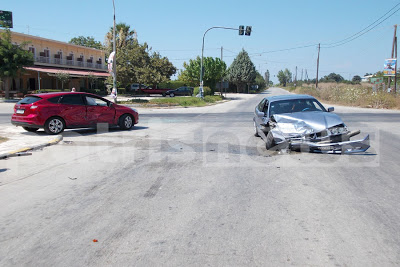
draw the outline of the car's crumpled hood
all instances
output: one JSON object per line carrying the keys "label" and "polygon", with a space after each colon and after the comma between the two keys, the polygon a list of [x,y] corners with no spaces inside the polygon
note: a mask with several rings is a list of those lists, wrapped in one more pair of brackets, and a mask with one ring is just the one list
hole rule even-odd
{"label": "car's crumpled hood", "polygon": [[341,124],[343,124],[343,122],[339,116],[333,113],[324,112],[320,111],[312,111],[307,112],[300,112],[280,114],[273,115],[274,120],[277,122],[277,127],[284,135],[291,134],[300,134],[300,135],[320,132],[331,127]]}

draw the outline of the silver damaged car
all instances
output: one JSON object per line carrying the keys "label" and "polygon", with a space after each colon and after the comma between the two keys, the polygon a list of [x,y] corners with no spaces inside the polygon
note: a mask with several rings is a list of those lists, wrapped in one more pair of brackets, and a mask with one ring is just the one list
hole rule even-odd
{"label": "silver damaged car", "polygon": [[254,117],[254,126],[255,136],[261,136],[266,143],[266,148],[270,150],[275,150],[288,149],[298,151],[304,151],[324,153],[348,153],[365,152],[370,146],[369,135],[360,140],[351,141],[350,138],[360,133],[360,131],[350,131],[338,115],[332,113],[333,107],[326,109],[318,100],[311,96],[307,95],[291,95],[285,95],[273,96],[264,98],[255,108]]}

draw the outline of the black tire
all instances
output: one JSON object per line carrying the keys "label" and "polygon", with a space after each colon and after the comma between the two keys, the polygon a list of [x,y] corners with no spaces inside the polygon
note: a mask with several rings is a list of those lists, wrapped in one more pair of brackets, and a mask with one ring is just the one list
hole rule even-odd
{"label": "black tire", "polygon": [[163,95],[161,96],[166,97],[166,94],[164,93],[161,94]]}
{"label": "black tire", "polygon": [[175,96],[174,93],[170,93],[169,95],[170,97],[174,97]]}
{"label": "black tire", "polygon": [[54,135],[59,134],[63,132],[65,128],[65,123],[63,119],[59,117],[52,117],[48,119],[45,124],[44,127],[45,132],[48,134]]}
{"label": "black tire", "polygon": [[268,150],[272,149],[275,145],[275,142],[273,136],[271,132],[268,132],[266,139],[267,139],[266,142],[266,149]]}
{"label": "black tire", "polygon": [[29,132],[35,132],[39,130],[38,128],[27,127],[23,127],[23,129]]}
{"label": "black tire", "polygon": [[256,137],[260,137],[260,135],[258,133],[258,126],[257,128],[256,123],[257,122],[253,121],[254,127],[254,136]]}
{"label": "black tire", "polygon": [[129,114],[125,114],[121,116],[119,122],[119,127],[124,130],[127,130],[132,128],[134,124],[134,122],[133,117]]}

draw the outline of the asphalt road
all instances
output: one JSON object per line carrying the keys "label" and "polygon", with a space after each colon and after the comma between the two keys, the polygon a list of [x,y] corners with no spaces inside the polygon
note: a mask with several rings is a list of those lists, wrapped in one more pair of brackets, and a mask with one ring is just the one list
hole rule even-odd
{"label": "asphalt road", "polygon": [[361,129],[362,137],[368,133],[371,137],[371,147],[366,153],[355,155],[335,155],[300,153],[271,154],[266,152],[262,140],[253,136],[252,113],[255,105],[266,95],[283,93],[281,89],[274,88],[266,94],[251,96],[215,106],[203,108],[141,111],[140,122],[134,130],[124,131],[102,129],[65,131],[63,143],[35,152],[30,156],[0,160],[0,266],[158,266],[278,266],[282,265],[333,266],[400,266],[400,199],[399,189],[400,113],[341,107],[335,109],[351,129]]}

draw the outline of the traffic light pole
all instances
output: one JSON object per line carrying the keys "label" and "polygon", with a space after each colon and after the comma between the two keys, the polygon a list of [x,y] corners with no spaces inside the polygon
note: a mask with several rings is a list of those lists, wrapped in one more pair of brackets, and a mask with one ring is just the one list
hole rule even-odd
{"label": "traffic light pole", "polygon": [[[207,32],[213,29],[217,29],[234,30],[239,30],[241,29],[228,27],[215,26],[206,30],[203,36],[202,43],[202,50],[201,59],[200,78],[200,90],[199,88],[201,98],[204,98],[203,83],[204,70],[203,63],[204,48],[204,44],[205,36]],[[250,25],[249,27],[249,34],[246,33],[246,35],[250,35],[251,29]]]}

